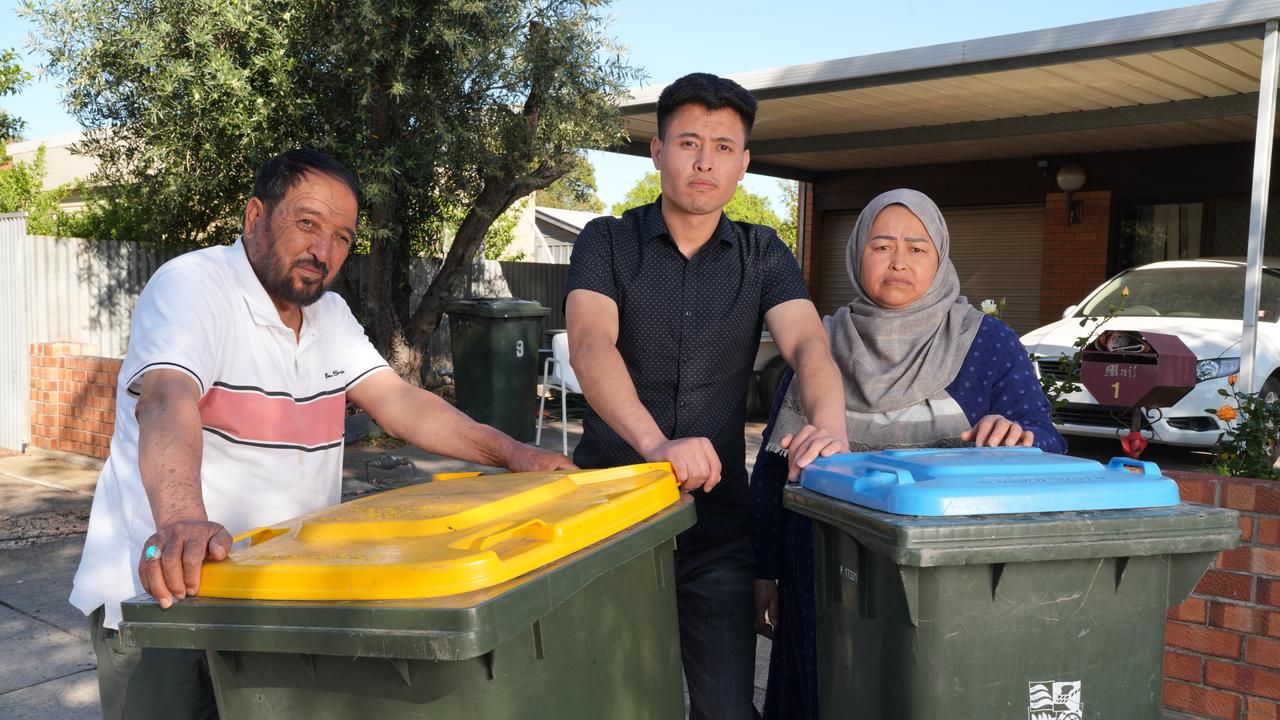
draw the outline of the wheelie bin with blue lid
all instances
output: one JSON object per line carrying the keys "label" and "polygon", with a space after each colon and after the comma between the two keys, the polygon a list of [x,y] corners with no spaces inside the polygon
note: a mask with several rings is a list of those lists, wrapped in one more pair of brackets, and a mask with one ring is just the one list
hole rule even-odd
{"label": "wheelie bin with blue lid", "polygon": [[1177,485],[1151,463],[1118,458],[1105,467],[1094,461],[1044,453],[1034,448],[892,450],[838,455],[817,461],[803,472],[801,484],[784,489],[784,505],[813,519],[820,707],[822,717],[897,720],[986,719],[1049,720],[1158,720],[1161,716],[1162,671],[1166,609],[1184,600],[1219,552],[1239,544],[1238,514],[1231,510],[1180,503]]}

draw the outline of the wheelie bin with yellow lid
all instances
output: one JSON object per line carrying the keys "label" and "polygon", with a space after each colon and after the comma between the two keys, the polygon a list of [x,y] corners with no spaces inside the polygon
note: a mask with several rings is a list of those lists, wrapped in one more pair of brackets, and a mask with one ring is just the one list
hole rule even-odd
{"label": "wheelie bin with yellow lid", "polygon": [[125,642],[144,646],[207,650],[221,718],[565,718],[679,718],[683,710],[672,554],[676,534],[693,524],[694,510],[666,463],[577,472],[505,474],[440,480],[374,495],[241,535],[227,562],[205,564],[198,594],[164,611],[146,595],[124,603],[121,632]]}

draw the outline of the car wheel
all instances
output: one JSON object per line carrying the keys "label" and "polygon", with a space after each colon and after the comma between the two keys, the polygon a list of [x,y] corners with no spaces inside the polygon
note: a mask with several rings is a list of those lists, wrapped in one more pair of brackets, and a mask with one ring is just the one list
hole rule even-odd
{"label": "car wheel", "polygon": [[766,414],[772,409],[777,393],[788,367],[784,359],[779,356],[770,360],[761,371],[759,385],[761,402]]}
{"label": "car wheel", "polygon": [[[1274,376],[1268,378],[1263,384],[1259,392],[1260,396],[1266,403],[1271,404],[1280,402],[1280,379]],[[1271,448],[1270,456],[1273,464],[1280,460],[1280,443],[1274,443]]]}
{"label": "car wheel", "polygon": [[1268,403],[1274,403],[1280,400],[1280,379],[1274,376],[1268,378],[1263,384],[1260,391],[1262,399]]}

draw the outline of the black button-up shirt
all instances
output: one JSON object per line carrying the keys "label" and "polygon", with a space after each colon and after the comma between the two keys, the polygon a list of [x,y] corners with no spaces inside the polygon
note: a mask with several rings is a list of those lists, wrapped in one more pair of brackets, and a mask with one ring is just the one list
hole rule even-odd
{"label": "black button-up shirt", "polygon": [[[575,243],[565,293],[584,288],[614,299],[619,311],[618,348],[642,403],[668,438],[707,437],[715,447],[723,467],[721,483],[710,492],[694,491],[699,522],[680,537],[681,548],[691,550],[730,540],[749,530],[750,500],[745,462],[744,434],[746,398],[765,313],[779,303],[809,297],[795,258],[770,227],[730,221],[723,213],[713,238],[687,260],[671,238],[662,215],[659,201],[629,210],[620,218],[599,218],[587,224]],[[573,461],[583,468],[608,467],[643,462],[643,458],[594,412],[587,409],[582,437]]]}

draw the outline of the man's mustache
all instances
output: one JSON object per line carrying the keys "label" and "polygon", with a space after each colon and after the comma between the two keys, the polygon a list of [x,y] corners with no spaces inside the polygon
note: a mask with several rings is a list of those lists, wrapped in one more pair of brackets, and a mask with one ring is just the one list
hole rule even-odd
{"label": "man's mustache", "polygon": [[315,259],[301,259],[293,263],[292,267],[301,267],[313,269],[321,273],[324,277],[328,277],[328,268],[326,263]]}

